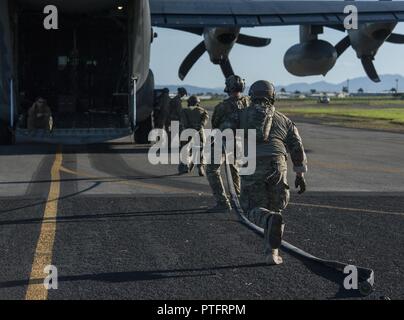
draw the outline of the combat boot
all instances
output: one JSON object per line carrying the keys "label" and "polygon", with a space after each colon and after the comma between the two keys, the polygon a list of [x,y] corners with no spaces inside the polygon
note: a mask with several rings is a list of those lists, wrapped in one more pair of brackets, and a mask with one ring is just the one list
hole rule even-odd
{"label": "combat boot", "polygon": [[201,164],[198,168],[198,172],[200,177],[205,177],[206,175],[205,167],[202,165]]}
{"label": "combat boot", "polygon": [[279,249],[273,249],[271,255],[267,255],[266,259],[266,263],[269,265],[279,265],[283,263],[283,259],[279,254]]}
{"label": "combat boot", "polygon": [[268,212],[269,214],[265,228],[265,252],[267,264],[274,265],[278,265],[283,263],[283,259],[279,254],[279,249],[282,243],[282,239],[284,227],[282,216],[280,213]]}
{"label": "combat boot", "polygon": [[180,163],[178,167],[178,171],[180,175],[188,174],[190,172],[189,170],[189,166],[183,163]]}

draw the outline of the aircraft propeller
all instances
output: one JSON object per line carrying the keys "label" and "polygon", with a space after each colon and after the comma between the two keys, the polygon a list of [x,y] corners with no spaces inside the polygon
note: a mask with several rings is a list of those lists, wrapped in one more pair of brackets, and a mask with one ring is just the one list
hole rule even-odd
{"label": "aircraft propeller", "polygon": [[[239,33],[239,29],[232,32],[224,33],[216,35],[214,39],[210,39],[209,35],[201,42],[186,56],[179,69],[179,76],[181,80],[184,80],[188,73],[205,52],[209,52],[211,55],[210,48],[212,48],[212,51],[222,49],[223,53],[221,53],[219,58],[212,59],[212,54],[211,57],[212,62],[219,65],[223,73],[226,78],[234,73],[228,54],[235,43],[246,46],[255,47],[263,47],[267,46],[271,43],[271,39],[252,36]],[[204,35],[209,32],[209,29],[190,28],[178,29],[179,30],[189,32],[198,35]],[[212,40],[211,44],[207,43]]]}
{"label": "aircraft propeller", "polygon": [[[360,57],[362,65],[366,73],[371,80],[375,82],[379,82],[381,81],[379,76],[374,65],[375,54],[367,54]],[[372,34],[372,36],[376,41],[380,41],[385,42],[397,44],[404,44],[404,35],[395,33],[385,34],[384,32],[378,33],[377,32]],[[348,35],[340,41],[335,47],[339,58],[348,48],[352,46],[351,39],[350,35]],[[345,32],[345,28],[342,26],[327,26],[330,28],[340,31]],[[392,1],[390,0],[379,0],[382,1]],[[344,1],[350,1],[346,0]]]}
{"label": "aircraft propeller", "polygon": [[[366,73],[371,80],[375,82],[380,82],[380,78],[378,74],[374,65],[375,55],[364,55],[360,57],[362,65]],[[339,57],[352,45],[351,40],[349,35],[345,36],[335,47],[338,57]],[[391,33],[387,38],[385,42],[397,44],[404,44],[404,35],[395,33]]]}

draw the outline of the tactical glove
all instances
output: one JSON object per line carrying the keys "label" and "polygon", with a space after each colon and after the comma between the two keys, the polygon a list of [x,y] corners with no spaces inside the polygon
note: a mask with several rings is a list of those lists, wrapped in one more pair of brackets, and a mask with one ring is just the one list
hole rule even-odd
{"label": "tactical glove", "polygon": [[299,189],[298,194],[303,194],[306,190],[306,182],[304,177],[302,176],[296,176],[295,185],[296,188],[300,188],[300,191]]}

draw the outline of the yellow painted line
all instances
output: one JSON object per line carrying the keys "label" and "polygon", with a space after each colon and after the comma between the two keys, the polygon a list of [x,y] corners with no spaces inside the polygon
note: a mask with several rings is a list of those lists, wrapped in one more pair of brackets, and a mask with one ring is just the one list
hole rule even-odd
{"label": "yellow painted line", "polygon": [[291,202],[290,204],[292,205],[306,207],[320,208],[327,209],[340,210],[352,212],[357,212],[373,214],[384,214],[391,215],[404,216],[404,212],[397,212],[383,211],[367,209],[357,208],[341,207],[337,206],[321,205],[312,204],[304,203],[295,203]]}
{"label": "yellow painted line", "polygon": [[59,147],[59,149],[56,154],[54,162],[51,171],[51,184],[43,218],[40,234],[37,245],[31,271],[29,284],[26,293],[26,300],[46,300],[48,296],[48,291],[45,287],[42,279],[45,279],[44,268],[52,264],[52,260],[53,248],[56,230],[56,221],[58,205],[58,200],[60,196],[60,171],[62,164],[63,157]]}
{"label": "yellow painted line", "polygon": [[[111,183],[120,184],[130,186],[135,186],[158,191],[162,193],[168,192],[181,193],[201,194],[203,195],[208,193],[186,189],[188,188],[180,188],[160,185],[151,183],[147,183],[139,181],[133,182],[127,180],[119,179],[115,177],[107,177],[107,179],[111,179],[107,182]],[[62,166],[61,171],[77,176],[81,177],[85,177],[91,179],[98,180],[102,179],[105,180],[105,178],[102,178],[80,171],[73,170],[63,167]]]}

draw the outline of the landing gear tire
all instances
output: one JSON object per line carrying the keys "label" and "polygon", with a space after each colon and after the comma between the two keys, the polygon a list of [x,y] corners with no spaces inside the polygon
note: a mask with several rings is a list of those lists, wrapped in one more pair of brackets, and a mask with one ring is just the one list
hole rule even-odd
{"label": "landing gear tire", "polygon": [[0,124],[0,145],[10,145],[14,144],[15,140],[14,134],[12,130],[6,125],[4,124]]}
{"label": "landing gear tire", "polygon": [[138,124],[134,134],[134,139],[136,144],[148,144],[149,142],[148,138],[149,134],[152,129],[152,117],[149,117],[148,119]]}

